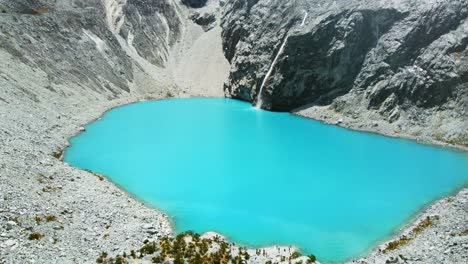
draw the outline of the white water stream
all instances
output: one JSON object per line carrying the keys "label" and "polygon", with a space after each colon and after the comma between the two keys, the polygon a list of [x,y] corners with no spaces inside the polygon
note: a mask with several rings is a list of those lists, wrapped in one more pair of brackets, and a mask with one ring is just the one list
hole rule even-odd
{"label": "white water stream", "polygon": [[[263,90],[273,71],[275,64],[276,66],[277,61],[282,53],[283,53],[285,47],[289,36],[289,34],[287,34],[278,52],[270,66],[270,67],[262,82],[257,98],[257,101],[255,105],[256,108],[261,108],[262,104],[263,104],[262,95]],[[308,12],[305,12],[305,14],[301,24],[301,28],[305,24],[308,14]]]}

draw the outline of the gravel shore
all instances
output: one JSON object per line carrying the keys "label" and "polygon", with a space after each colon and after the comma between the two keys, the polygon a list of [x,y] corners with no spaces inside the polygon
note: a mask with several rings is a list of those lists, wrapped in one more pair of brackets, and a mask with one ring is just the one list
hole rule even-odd
{"label": "gravel shore", "polygon": [[[155,209],[148,207],[120,189],[104,177],[74,168],[53,156],[67,145],[67,139],[80,132],[83,125],[98,118],[105,111],[117,106],[138,101],[143,98],[134,97],[99,104],[95,108],[75,110],[64,108],[64,113],[54,116],[54,120],[44,117],[38,119],[26,111],[19,118],[30,122],[15,123],[17,116],[7,115],[8,111],[1,111],[3,120],[10,119],[9,126],[2,127],[2,148],[0,192],[2,202],[0,208],[1,223],[0,230],[0,238],[1,258],[4,263],[92,263],[101,252],[117,255],[124,251],[140,247],[145,239],[156,240],[160,237],[173,234],[170,217]],[[468,215],[468,189],[463,189],[453,196],[435,202],[418,215],[391,240],[384,243],[367,256],[348,263],[463,263],[468,257]],[[254,258],[248,263],[263,263],[268,259],[279,261],[282,256],[277,254],[277,247],[265,248],[267,255]],[[399,240],[402,236],[411,237],[410,242],[394,250],[384,251],[389,242]],[[432,225],[417,234],[412,234],[412,230],[428,217],[434,220]],[[29,240],[32,234],[44,235],[39,240]],[[286,250],[289,255],[290,247],[280,247],[280,254]],[[44,122],[52,122],[48,126]],[[253,249],[248,253],[254,253]]]}
{"label": "gravel shore", "polygon": [[[350,261],[347,263],[373,263],[377,264],[384,263],[445,263],[449,264],[456,263],[465,263],[468,259],[468,191],[466,187],[458,191],[451,196],[441,199],[428,206],[423,211],[419,212],[388,241],[382,241],[381,245],[359,259]],[[422,144],[427,144],[464,152],[468,150],[467,146],[450,144],[436,139],[432,136],[431,130],[407,120],[403,119],[396,123],[392,123],[376,118],[378,114],[365,110],[354,116],[346,116],[333,110],[329,107],[314,106],[294,111],[297,115],[316,120],[332,125],[337,125],[349,129],[416,141]],[[425,229],[415,233],[413,229],[430,217],[432,224]],[[402,245],[393,250],[385,250],[391,242],[399,245],[402,240],[406,242]],[[359,106],[355,110],[359,113]],[[407,242],[405,238],[409,238]]]}

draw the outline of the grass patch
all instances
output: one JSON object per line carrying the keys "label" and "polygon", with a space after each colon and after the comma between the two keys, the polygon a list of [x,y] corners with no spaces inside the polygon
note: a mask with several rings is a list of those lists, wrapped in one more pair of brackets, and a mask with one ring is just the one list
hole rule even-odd
{"label": "grass patch", "polygon": [[396,240],[389,242],[383,251],[385,253],[399,248],[407,244],[417,235],[421,233],[428,228],[433,226],[437,223],[434,222],[440,218],[437,216],[428,216],[423,220],[410,231],[410,237],[408,236],[403,236]]}
{"label": "grass patch", "polygon": [[402,236],[397,240],[389,242],[386,247],[383,251],[385,253],[389,252],[390,251],[394,250],[403,246],[409,243],[412,239],[408,237],[404,236]]}
{"label": "grass patch", "polygon": [[35,233],[31,233],[28,237],[29,240],[38,240],[43,238],[44,236],[44,234],[37,232],[33,232]]}
{"label": "grass patch", "polygon": [[42,191],[48,193],[57,191],[63,188],[59,187],[49,186],[49,185],[44,187],[43,186]]}
{"label": "grass patch", "polygon": [[4,13],[2,14],[7,13],[7,9],[4,5],[0,4],[0,13]]}
{"label": "grass patch", "polygon": [[167,91],[166,94],[165,98],[166,96],[166,98],[170,98],[174,97],[174,95],[171,91]]}
{"label": "grass patch", "polygon": [[47,179],[43,174],[39,174],[38,179],[37,179],[39,183],[43,184],[47,183]]}
{"label": "grass patch", "polygon": [[302,254],[296,251],[292,253],[290,257],[290,260],[298,258],[302,256]]}
{"label": "grass patch", "polygon": [[89,173],[90,173],[95,176],[101,181],[104,181],[105,177],[103,175],[93,172],[89,170],[84,170]]}
{"label": "grass patch", "polygon": [[50,8],[44,6],[40,6],[42,7],[39,7],[33,10],[28,11],[27,14],[36,15],[40,15],[45,14],[50,12]]}
{"label": "grass patch", "polygon": [[57,220],[57,217],[54,215],[47,215],[45,218],[47,222],[52,222]]}
{"label": "grass patch", "polygon": [[448,139],[444,138],[444,136],[440,134],[436,134],[435,133],[434,138],[438,141],[452,145],[459,146],[468,147],[468,139],[465,137],[456,138]]}
{"label": "grass patch", "polygon": [[428,216],[422,221],[414,228],[413,227],[412,233],[415,234],[415,235],[420,233],[429,227],[430,227],[435,225],[434,220],[434,219]]}
{"label": "grass patch", "polygon": [[53,157],[60,160],[62,158],[63,154],[63,150],[58,150],[52,153],[52,155]]}
{"label": "grass patch", "polygon": [[308,256],[308,257],[307,263],[309,264],[317,262],[315,261],[317,260],[315,255],[312,254]]}
{"label": "grass patch", "polygon": [[47,7],[40,7],[36,9],[36,12],[39,14],[43,14],[51,12],[49,11],[51,10]]}

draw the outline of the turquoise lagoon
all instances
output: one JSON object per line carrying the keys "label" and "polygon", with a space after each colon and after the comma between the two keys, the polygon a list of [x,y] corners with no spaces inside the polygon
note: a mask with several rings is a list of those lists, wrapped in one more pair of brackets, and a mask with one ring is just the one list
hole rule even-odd
{"label": "turquoise lagoon", "polygon": [[288,114],[258,110],[247,103],[229,99],[192,98],[143,102],[120,107],[107,112],[102,119],[87,126],[85,132],[73,138],[71,147],[66,150],[65,161],[76,167],[104,174],[111,180],[138,198],[172,216],[176,231],[193,230],[197,232],[216,231],[226,236],[233,242],[255,247],[279,244],[298,246],[304,254],[314,253],[323,262],[339,262],[364,254],[381,241],[388,238],[430,202],[447,195],[466,185],[468,181],[468,158],[466,153],[420,144],[410,141],[353,131]]}

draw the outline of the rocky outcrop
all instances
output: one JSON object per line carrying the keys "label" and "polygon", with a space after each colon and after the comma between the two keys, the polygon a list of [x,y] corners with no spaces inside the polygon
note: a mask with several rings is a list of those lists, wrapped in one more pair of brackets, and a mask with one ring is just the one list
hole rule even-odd
{"label": "rocky outcrop", "polygon": [[400,127],[408,124],[411,115],[418,114],[417,125],[432,128],[431,137],[468,146],[468,135],[465,131],[442,128],[430,117],[442,111],[445,118],[467,129],[468,75],[467,66],[468,54],[468,4],[467,0],[433,1],[313,1],[249,1],[230,1],[227,5],[222,26],[225,55],[232,64],[230,77],[225,86],[227,96],[255,102],[258,98],[261,85],[271,64],[286,38],[287,42],[262,91],[262,108],[283,111],[323,106],[341,114],[367,117],[368,112],[379,112],[380,118],[390,123],[401,121]]}
{"label": "rocky outcrop", "polygon": [[[155,65],[163,66],[168,61],[169,53],[169,49],[180,36],[180,26],[181,22],[178,17],[176,6],[170,1],[152,0],[128,0],[122,11],[121,17],[125,22],[117,22],[122,25],[117,30],[120,35],[130,43],[137,50],[139,55]],[[155,43],[160,43],[164,45],[155,45]]]}
{"label": "rocky outcrop", "polygon": [[216,26],[216,16],[214,13],[210,13],[206,12],[202,14],[198,13],[199,12],[194,12],[190,17],[191,20],[195,23],[201,26],[205,32],[210,30]]}
{"label": "rocky outcrop", "polygon": [[182,0],[182,3],[187,6],[193,8],[200,8],[206,5],[207,1],[208,0]]}

